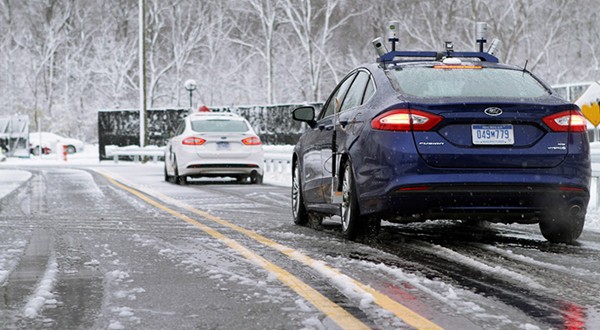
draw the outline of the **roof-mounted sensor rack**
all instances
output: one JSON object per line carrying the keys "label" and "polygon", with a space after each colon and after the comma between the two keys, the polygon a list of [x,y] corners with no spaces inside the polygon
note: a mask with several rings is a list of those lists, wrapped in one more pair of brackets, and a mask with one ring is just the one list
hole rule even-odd
{"label": "roof-mounted sensor rack", "polygon": [[459,58],[470,58],[493,63],[498,63],[499,59],[493,55],[498,49],[500,43],[498,39],[493,40],[490,47],[487,52],[483,51],[484,44],[487,42],[486,38],[487,24],[484,22],[478,22],[476,26],[477,42],[480,50],[476,52],[455,52],[453,48],[453,43],[449,41],[445,41],[445,51],[441,52],[431,51],[396,51],[396,44],[399,40],[398,35],[398,30],[399,22],[393,21],[388,23],[388,40],[391,44],[392,50],[388,51],[381,37],[377,38],[372,42],[377,52],[378,56],[377,61],[383,64],[423,60],[426,59],[440,61],[446,58],[454,57]]}

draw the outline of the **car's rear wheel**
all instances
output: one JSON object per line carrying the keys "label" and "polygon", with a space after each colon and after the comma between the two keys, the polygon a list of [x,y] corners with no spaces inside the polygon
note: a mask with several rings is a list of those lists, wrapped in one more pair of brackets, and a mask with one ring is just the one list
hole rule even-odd
{"label": "car's rear wheel", "polygon": [[263,175],[261,175],[255,172],[255,173],[252,174],[250,178],[251,178],[251,183],[254,184],[262,184],[263,182]]}
{"label": "car's rear wheel", "polygon": [[77,152],[76,147],[72,145],[68,145],[66,149],[66,150],[68,154],[73,154]]}
{"label": "car's rear wheel", "polygon": [[540,230],[543,236],[551,243],[565,243],[570,244],[574,242],[582,233],[585,221],[585,210],[578,206],[572,206],[559,209],[555,209],[544,214],[539,223]]}
{"label": "car's rear wheel", "polygon": [[175,156],[173,161],[174,165],[174,181],[176,184],[185,185],[187,184],[187,177],[185,176],[180,176],[179,174],[177,162]]}
{"label": "car's rear wheel", "polygon": [[297,162],[293,164],[292,177],[292,187],[291,192],[292,208],[294,223],[298,225],[306,225],[309,221],[309,215],[306,209],[302,195],[302,184],[299,167]]}
{"label": "car's rear wheel", "polygon": [[342,203],[341,207],[342,235],[349,240],[355,240],[359,235],[367,237],[373,237],[378,234],[380,226],[380,219],[362,216],[360,215],[360,211],[358,203],[358,198],[356,190],[352,167],[350,162],[347,162],[344,167],[344,171],[342,185]]}

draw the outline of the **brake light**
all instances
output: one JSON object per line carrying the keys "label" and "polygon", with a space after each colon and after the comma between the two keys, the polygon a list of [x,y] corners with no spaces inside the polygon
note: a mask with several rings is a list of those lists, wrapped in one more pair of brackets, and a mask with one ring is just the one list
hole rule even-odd
{"label": "brake light", "polygon": [[577,110],[568,110],[548,116],[543,119],[544,123],[553,131],[558,132],[583,132],[587,131],[587,127],[586,120],[582,113]]}
{"label": "brake light", "polygon": [[184,145],[202,145],[207,141],[203,139],[198,137],[195,137],[191,136],[193,137],[188,137],[183,140],[182,143]]}
{"label": "brake light", "polygon": [[441,121],[443,117],[423,111],[407,109],[396,109],[382,114],[372,120],[371,124],[372,128],[380,130],[403,131],[426,131],[431,129]]}
{"label": "brake light", "polygon": [[432,67],[435,69],[482,69],[482,66],[470,65],[436,65]]}
{"label": "brake light", "polygon": [[261,145],[261,141],[259,137],[257,136],[251,136],[253,137],[249,137],[242,140],[242,143],[245,145]]}

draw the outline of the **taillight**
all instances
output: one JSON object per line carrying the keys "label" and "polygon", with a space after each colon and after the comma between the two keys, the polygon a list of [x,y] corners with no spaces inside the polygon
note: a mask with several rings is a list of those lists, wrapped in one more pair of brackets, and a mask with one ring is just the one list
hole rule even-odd
{"label": "taillight", "polygon": [[197,137],[195,137],[191,136],[193,137],[188,137],[183,140],[182,143],[184,145],[203,145],[206,141],[207,140]]}
{"label": "taillight", "polygon": [[587,131],[587,127],[586,120],[582,113],[577,110],[568,110],[548,116],[543,119],[544,123],[553,131],[558,132],[583,132]]}
{"label": "taillight", "polygon": [[380,130],[405,131],[426,131],[431,129],[440,122],[443,118],[437,115],[417,110],[405,109],[397,109],[382,114],[372,120],[371,124],[372,128]]}
{"label": "taillight", "polygon": [[261,141],[259,137],[257,136],[251,136],[253,137],[249,137],[242,140],[242,143],[245,145],[261,145]]}

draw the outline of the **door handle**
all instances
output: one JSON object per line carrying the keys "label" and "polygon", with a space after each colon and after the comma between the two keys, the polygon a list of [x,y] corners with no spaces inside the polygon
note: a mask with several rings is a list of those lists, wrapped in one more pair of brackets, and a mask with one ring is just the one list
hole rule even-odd
{"label": "door handle", "polygon": [[321,130],[331,131],[332,130],[334,126],[330,124],[331,125],[319,125],[318,129],[319,128]]}

